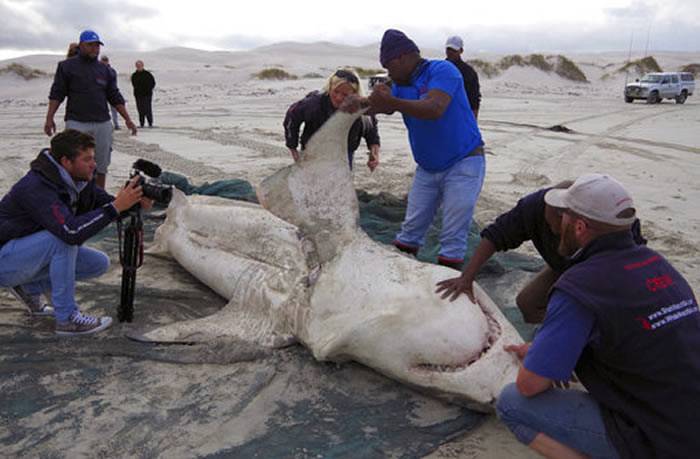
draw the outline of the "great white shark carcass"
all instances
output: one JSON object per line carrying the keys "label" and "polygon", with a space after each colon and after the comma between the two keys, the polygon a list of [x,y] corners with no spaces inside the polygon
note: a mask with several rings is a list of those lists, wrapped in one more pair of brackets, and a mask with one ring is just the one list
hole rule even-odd
{"label": "great white shark carcass", "polygon": [[504,385],[515,380],[518,368],[517,358],[504,350],[504,345],[522,343],[520,336],[485,292],[475,283],[476,304],[463,294],[454,302],[444,300],[434,293],[436,282],[456,275],[451,269],[419,261],[371,239],[359,226],[359,207],[347,162],[347,132],[358,115],[338,112],[311,138],[300,162],[285,167],[263,181],[256,191],[261,205],[212,197],[188,197],[177,191],[167,211],[166,221],[158,228],[151,253],[169,253],[189,272],[229,301],[219,313],[203,318],[162,326],[132,337],[150,342],[199,342],[227,337],[240,339],[275,348],[299,341],[319,360],[341,361],[354,360],[388,376],[447,400],[488,411]]}

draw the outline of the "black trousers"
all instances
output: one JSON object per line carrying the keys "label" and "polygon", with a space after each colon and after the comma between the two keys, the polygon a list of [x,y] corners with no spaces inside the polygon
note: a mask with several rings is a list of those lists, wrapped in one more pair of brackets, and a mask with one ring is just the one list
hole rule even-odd
{"label": "black trousers", "polygon": [[152,101],[152,95],[145,96],[135,96],[136,100],[138,114],[140,127],[144,127],[144,121],[147,120],[149,126],[153,126]]}

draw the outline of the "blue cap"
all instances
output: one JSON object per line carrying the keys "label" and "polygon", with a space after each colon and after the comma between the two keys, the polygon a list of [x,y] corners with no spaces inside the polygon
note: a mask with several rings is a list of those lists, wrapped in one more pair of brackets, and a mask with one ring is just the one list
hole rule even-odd
{"label": "blue cap", "polygon": [[100,39],[97,33],[91,30],[85,30],[80,34],[79,43],[82,43],[97,42],[101,45],[105,45],[104,44]]}

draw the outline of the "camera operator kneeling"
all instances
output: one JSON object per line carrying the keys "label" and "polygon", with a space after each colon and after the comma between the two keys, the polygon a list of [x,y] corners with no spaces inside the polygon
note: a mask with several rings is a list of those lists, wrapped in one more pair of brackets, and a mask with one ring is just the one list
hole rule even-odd
{"label": "camera operator kneeling", "polygon": [[[144,197],[136,176],[113,197],[95,184],[95,141],[93,137],[75,130],[68,129],[52,137],[50,149],[44,149],[30,165],[30,171],[13,186],[0,202],[0,287],[7,287],[34,317],[55,315],[55,332],[60,335],[80,335],[98,332],[111,326],[111,317],[94,317],[81,313],[75,301],[75,281],[97,277],[105,273],[109,266],[109,258],[103,252],[82,246],[84,242],[118,218],[120,213],[139,203],[146,209],[151,207],[152,201]],[[45,303],[42,295],[50,290],[53,308]]]}

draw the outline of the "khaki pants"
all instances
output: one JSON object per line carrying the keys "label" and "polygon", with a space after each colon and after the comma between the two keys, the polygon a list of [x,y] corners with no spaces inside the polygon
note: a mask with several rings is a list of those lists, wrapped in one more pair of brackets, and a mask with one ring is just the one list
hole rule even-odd
{"label": "khaki pants", "polygon": [[106,175],[111,161],[111,157],[113,137],[113,129],[112,122],[109,120],[102,122],[84,122],[72,120],[66,120],[65,125],[65,129],[74,129],[92,135],[95,140],[95,160],[97,164],[96,169],[96,173]]}
{"label": "khaki pants", "polygon": [[516,303],[521,312],[526,323],[541,323],[545,316],[547,308],[548,298],[548,293],[561,274],[552,270],[549,266],[545,266],[521,291],[516,298]]}

